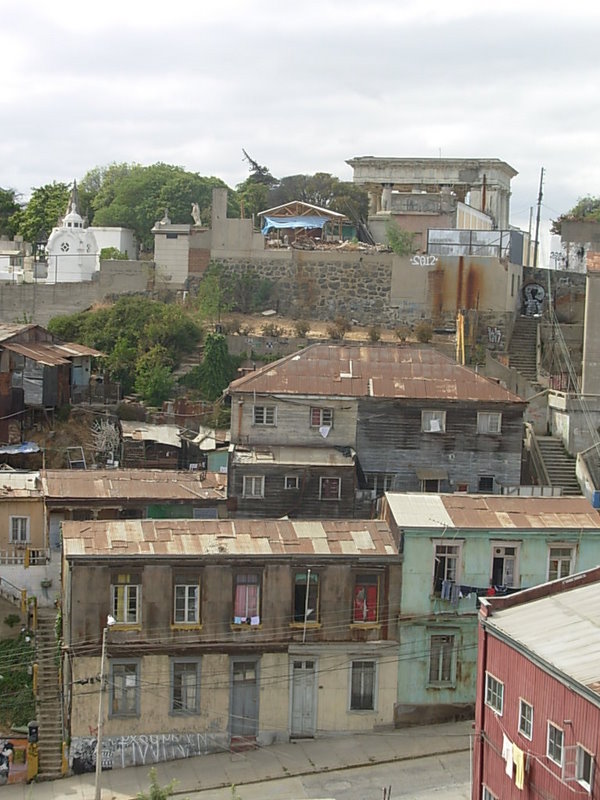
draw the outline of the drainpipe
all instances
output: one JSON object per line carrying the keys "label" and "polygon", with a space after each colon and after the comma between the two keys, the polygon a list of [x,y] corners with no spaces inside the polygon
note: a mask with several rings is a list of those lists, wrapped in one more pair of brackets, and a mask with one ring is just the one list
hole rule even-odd
{"label": "drainpipe", "polygon": [[303,632],[302,643],[305,644],[308,610],[309,596],[310,578],[311,574],[311,570],[309,567],[307,570],[307,579],[305,599],[304,623]]}
{"label": "drainpipe", "polygon": [[[482,598],[482,602],[479,624],[482,633],[480,671],[481,679],[480,702],[479,706],[480,712],[476,715],[474,736],[472,754],[472,759],[474,762],[475,748],[475,740],[478,739],[477,743],[478,749],[478,768],[476,771],[474,763],[471,778],[471,797],[475,800],[482,800],[482,781],[484,773],[484,754],[483,719],[485,712],[485,675],[487,660],[487,632],[482,617],[487,615],[489,611],[486,601]],[[478,783],[477,788],[472,784],[475,777],[477,777]]]}

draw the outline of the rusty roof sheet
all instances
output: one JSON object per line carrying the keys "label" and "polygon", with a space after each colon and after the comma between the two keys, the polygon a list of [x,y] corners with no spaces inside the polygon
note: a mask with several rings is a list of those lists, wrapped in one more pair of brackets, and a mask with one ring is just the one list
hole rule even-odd
{"label": "rusty roof sheet", "polygon": [[3,342],[32,328],[38,327],[34,324],[0,323],[0,342]]}
{"label": "rusty roof sheet", "polygon": [[63,538],[63,550],[66,558],[87,557],[178,557],[245,556],[268,557],[284,555],[372,557],[376,559],[398,557],[398,551],[388,524],[382,521],[340,520],[333,521],[311,520],[159,520],[64,522],[62,526]]}
{"label": "rusty roof sheet", "polygon": [[128,469],[117,470],[46,470],[41,473],[44,494],[49,501],[80,500],[120,500],[175,501],[205,499],[225,500],[227,493],[227,475],[210,471],[205,473],[162,470]]}
{"label": "rusty roof sheet", "polygon": [[386,493],[388,503],[397,524],[401,527],[421,527],[431,528],[448,527],[458,529],[562,529],[566,530],[589,529],[600,529],[600,514],[585,497],[536,497],[493,495],[444,494],[396,493]]}
{"label": "rusty roof sheet", "polygon": [[491,628],[501,631],[554,667],[597,694],[600,694],[600,581],[592,583],[504,609],[495,610],[485,623]]}
{"label": "rusty roof sheet", "polygon": [[395,345],[367,345],[318,343],[247,374],[231,383],[228,390],[235,392],[337,396],[344,397],[400,398],[430,400],[524,403],[522,399],[505,389],[497,383],[459,364],[432,348],[420,348]]}
{"label": "rusty roof sheet", "polygon": [[5,350],[17,353],[29,359],[46,366],[53,366],[68,365],[70,362],[64,353],[60,354],[55,350],[55,346],[49,343],[5,343],[3,346]]}
{"label": "rusty roof sheet", "polygon": [[55,343],[51,346],[59,353],[63,353],[67,357],[91,356],[96,357],[103,357],[105,354],[94,348],[82,344],[67,342],[69,343]]}

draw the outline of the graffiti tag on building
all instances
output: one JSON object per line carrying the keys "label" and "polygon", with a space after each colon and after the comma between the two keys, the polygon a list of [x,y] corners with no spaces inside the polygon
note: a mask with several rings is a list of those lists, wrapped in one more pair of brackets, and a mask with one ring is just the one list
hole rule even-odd
{"label": "graffiti tag on building", "polygon": [[[102,768],[106,769],[145,765],[202,755],[228,748],[228,738],[226,734],[192,733],[178,734],[143,734],[113,737],[102,737]],[[74,737],[71,744],[71,757],[74,772],[79,773],[95,771],[96,758],[96,739],[89,737]]]}
{"label": "graffiti tag on building", "polygon": [[438,256],[434,255],[424,255],[416,254],[411,257],[410,261],[411,265],[416,266],[435,266],[438,262]]}
{"label": "graffiti tag on building", "polygon": [[488,326],[487,330],[488,334],[488,341],[491,345],[500,346],[502,342],[502,332],[501,328]]}

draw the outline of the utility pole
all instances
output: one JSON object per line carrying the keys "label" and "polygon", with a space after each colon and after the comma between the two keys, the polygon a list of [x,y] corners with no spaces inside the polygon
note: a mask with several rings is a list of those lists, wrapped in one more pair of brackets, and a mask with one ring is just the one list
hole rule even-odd
{"label": "utility pole", "polygon": [[110,615],[108,615],[106,624],[103,630],[102,638],[101,661],[100,687],[99,698],[98,718],[97,723],[98,727],[97,731],[96,754],[95,785],[95,789],[94,800],[101,800],[101,775],[102,735],[104,711],[103,710],[103,704],[105,677],[107,633],[110,627],[115,624],[115,619]]}
{"label": "utility pole", "polygon": [[544,167],[541,168],[537,208],[536,222],[534,252],[534,268],[537,268],[538,262],[539,236],[539,232],[542,200],[543,194],[543,189]]}

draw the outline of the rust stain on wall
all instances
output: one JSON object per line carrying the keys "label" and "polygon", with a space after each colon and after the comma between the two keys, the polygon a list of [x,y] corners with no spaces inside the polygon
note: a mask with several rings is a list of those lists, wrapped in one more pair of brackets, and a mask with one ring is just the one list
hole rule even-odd
{"label": "rust stain on wall", "polygon": [[465,307],[468,309],[477,309],[479,305],[480,285],[480,275],[475,265],[471,264],[469,267],[466,280],[466,290]]}
{"label": "rust stain on wall", "polygon": [[428,272],[429,295],[431,304],[431,314],[434,319],[438,318],[442,315],[443,307],[443,288],[444,270],[438,265],[435,270]]}
{"label": "rust stain on wall", "polygon": [[459,256],[458,265],[457,283],[456,292],[456,304],[455,311],[457,312],[464,307],[462,300],[463,289],[464,267],[464,260],[463,256]]}

